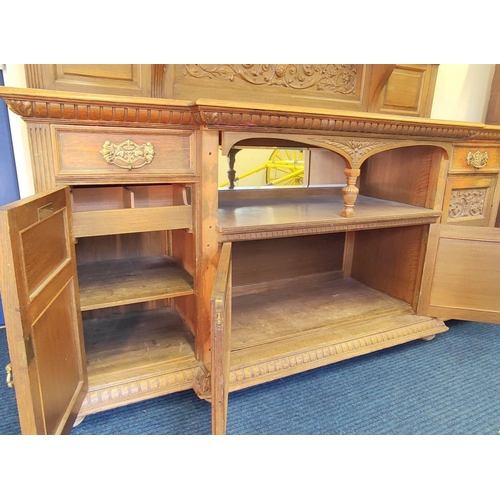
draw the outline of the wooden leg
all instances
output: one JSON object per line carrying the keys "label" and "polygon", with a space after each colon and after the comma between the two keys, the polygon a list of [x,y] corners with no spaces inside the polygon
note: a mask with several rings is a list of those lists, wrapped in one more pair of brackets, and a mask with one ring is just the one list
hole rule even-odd
{"label": "wooden leg", "polygon": [[228,158],[227,156],[229,168],[227,171],[227,173],[229,184],[228,188],[230,189],[234,189],[235,185],[236,176],[236,172],[234,168],[235,163],[236,155],[240,150],[236,149],[231,149],[228,154]]}
{"label": "wooden leg", "polygon": [[355,203],[359,190],[356,184],[357,179],[360,174],[360,169],[356,169],[346,168],[345,172],[347,179],[347,185],[342,189],[343,193],[344,203],[344,209],[341,213],[342,216],[347,217],[351,217],[355,215],[354,208]]}
{"label": "wooden leg", "polygon": [[76,427],[82,423],[85,418],[85,416],[78,416],[75,421],[73,425],[73,427]]}
{"label": "wooden leg", "polygon": [[435,335],[428,335],[430,336],[422,337],[421,340],[426,341],[430,341],[434,339],[435,337]]}

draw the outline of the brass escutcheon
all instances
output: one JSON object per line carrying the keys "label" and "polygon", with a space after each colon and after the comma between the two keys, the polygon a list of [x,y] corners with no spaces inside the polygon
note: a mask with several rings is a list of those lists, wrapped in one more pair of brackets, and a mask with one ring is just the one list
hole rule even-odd
{"label": "brass escutcheon", "polygon": [[467,165],[472,166],[477,169],[481,168],[487,165],[489,158],[488,152],[483,152],[482,154],[479,150],[474,153],[470,152],[469,152],[466,158]]}
{"label": "brass escutcheon", "polygon": [[128,170],[136,169],[152,162],[156,153],[151,142],[141,145],[139,145],[130,140],[127,140],[117,146],[109,141],[105,141],[100,152],[106,162]]}

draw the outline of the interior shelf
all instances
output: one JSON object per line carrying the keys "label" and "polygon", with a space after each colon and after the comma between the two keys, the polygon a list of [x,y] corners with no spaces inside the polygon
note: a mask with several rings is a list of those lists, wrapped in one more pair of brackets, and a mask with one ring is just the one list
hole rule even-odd
{"label": "interior shelf", "polygon": [[233,390],[276,378],[276,371],[282,371],[284,375],[301,371],[308,365],[312,368],[371,351],[446,331],[447,327],[438,319],[416,315],[409,304],[372,289],[350,278],[244,295],[237,295],[232,298],[231,384]]}
{"label": "interior shelf", "polygon": [[441,211],[359,195],[356,201],[354,218],[347,218],[340,215],[344,207],[342,194],[269,198],[244,198],[239,194],[233,199],[227,192],[219,198],[218,225],[219,239],[226,242],[235,239],[256,239],[260,237],[276,237],[323,232],[341,231],[418,224],[434,223],[441,215]]}
{"label": "interior shelf", "polygon": [[372,319],[376,317],[401,313],[413,314],[411,306],[404,302],[393,298],[361,284],[352,278],[303,284],[264,292],[233,296],[232,331],[232,351],[290,338],[326,329],[339,329],[339,335],[344,325],[361,321],[367,318]]}
{"label": "interior shelf", "polygon": [[122,305],[193,294],[193,277],[173,259],[167,256],[154,256],[150,257],[128,258],[78,264],[78,275],[80,290],[80,298],[81,310],[85,311]]}
{"label": "interior shelf", "polygon": [[90,390],[146,376],[192,368],[198,366],[194,354],[194,342],[192,334],[174,308],[166,307],[152,310],[113,315],[108,317],[88,319],[83,322],[89,382]]}

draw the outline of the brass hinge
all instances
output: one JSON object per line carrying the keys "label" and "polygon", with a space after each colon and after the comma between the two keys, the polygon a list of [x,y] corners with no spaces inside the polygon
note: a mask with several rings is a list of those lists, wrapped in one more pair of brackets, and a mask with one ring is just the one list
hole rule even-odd
{"label": "brass hinge", "polygon": [[30,335],[28,338],[24,340],[24,344],[26,356],[26,364],[28,365],[32,362],[35,357],[33,345],[32,338]]}
{"label": "brass hinge", "polygon": [[217,316],[216,320],[217,326],[221,326],[222,324],[222,314],[219,310],[219,312],[217,312]]}

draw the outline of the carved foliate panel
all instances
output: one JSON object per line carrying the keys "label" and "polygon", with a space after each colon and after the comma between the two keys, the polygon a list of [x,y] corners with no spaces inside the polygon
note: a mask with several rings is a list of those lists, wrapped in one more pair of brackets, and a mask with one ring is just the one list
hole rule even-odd
{"label": "carved foliate panel", "polygon": [[251,102],[336,109],[349,109],[357,111],[367,111],[372,70],[370,65],[356,64],[180,64],[168,66],[168,81],[172,81],[170,98],[195,100],[202,99],[229,100],[237,102]]}
{"label": "carved foliate panel", "polygon": [[276,86],[294,89],[311,89],[338,94],[349,94],[354,95],[358,79],[358,69],[356,65],[314,64],[233,64],[213,65],[185,64],[183,68],[183,76],[187,78],[213,80],[222,80],[226,82],[243,82],[250,85],[263,86]]}
{"label": "carved foliate panel", "polygon": [[475,189],[458,189],[452,191],[450,200],[448,217],[453,219],[478,216],[484,215],[485,202],[488,188],[477,188]]}

